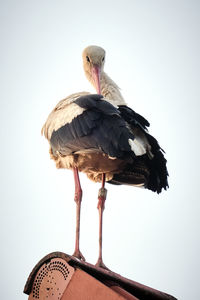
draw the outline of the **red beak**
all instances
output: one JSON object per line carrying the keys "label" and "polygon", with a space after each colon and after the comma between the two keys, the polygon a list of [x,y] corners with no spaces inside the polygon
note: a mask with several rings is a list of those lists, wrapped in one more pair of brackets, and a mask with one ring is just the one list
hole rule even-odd
{"label": "red beak", "polygon": [[96,90],[98,94],[101,94],[100,81],[100,67],[98,65],[94,65],[92,68],[92,77],[94,81]]}

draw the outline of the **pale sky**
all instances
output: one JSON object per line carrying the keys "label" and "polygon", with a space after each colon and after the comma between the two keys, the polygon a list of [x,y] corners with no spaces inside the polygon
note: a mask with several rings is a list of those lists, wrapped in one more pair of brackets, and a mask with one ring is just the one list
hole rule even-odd
{"label": "pale sky", "polygon": [[[87,46],[93,44],[103,47],[107,51],[105,70],[109,75],[121,88],[122,93],[129,106],[149,120],[151,124],[150,133],[154,135],[166,152],[170,176],[169,183],[171,189],[158,195],[150,191],[132,187],[107,185],[108,194],[104,216],[103,256],[105,264],[112,270],[128,278],[173,295],[180,300],[199,299],[200,262],[199,217],[200,206],[199,193],[199,99],[200,47],[199,38],[200,2],[192,0],[149,0],[97,1],[9,0],[0,0],[0,21],[1,41],[0,54],[1,66],[0,70],[1,100],[0,120],[1,156],[1,198],[0,235],[1,273],[0,277],[1,291],[1,299],[28,299],[23,290],[27,277],[37,262],[47,254],[54,251],[61,251],[71,255],[74,248],[75,226],[75,204],[73,200],[74,189],[72,172],[68,170],[57,170],[48,153],[48,143],[40,134],[40,130],[48,115],[59,100],[74,92],[84,91],[95,92],[83,74],[81,52]],[[83,192],[81,223],[81,250],[88,262],[95,263],[98,255],[98,223],[97,196],[100,185],[90,182],[83,173],[81,177]]]}

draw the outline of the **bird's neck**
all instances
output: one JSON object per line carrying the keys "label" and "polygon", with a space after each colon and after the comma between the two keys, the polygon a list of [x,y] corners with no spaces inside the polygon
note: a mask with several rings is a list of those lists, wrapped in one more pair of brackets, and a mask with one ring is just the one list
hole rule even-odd
{"label": "bird's neck", "polygon": [[[127,105],[120,91],[120,89],[114,81],[102,70],[101,72],[100,79],[101,93],[106,100],[112,104],[117,106],[122,105]],[[85,74],[87,78],[94,87],[96,90],[96,84],[93,79],[90,72],[85,71]]]}
{"label": "bird's neck", "polygon": [[[122,96],[119,88],[115,82],[103,71],[101,71],[100,79],[101,93],[107,101],[114,105],[118,106],[121,105],[126,105],[125,101]],[[91,83],[94,87],[96,90],[96,85],[92,78],[91,73],[85,71],[86,76]]]}
{"label": "bird's neck", "polygon": [[125,101],[122,96],[119,88],[115,82],[103,71],[102,70],[100,80],[101,90],[101,94],[112,103],[115,105],[126,105]]}

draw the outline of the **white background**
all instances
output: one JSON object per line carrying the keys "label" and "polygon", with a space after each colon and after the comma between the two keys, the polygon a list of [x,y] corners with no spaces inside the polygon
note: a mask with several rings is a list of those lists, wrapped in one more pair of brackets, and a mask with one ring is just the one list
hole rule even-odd
{"label": "white background", "polygon": [[[182,300],[199,299],[199,268],[199,212],[200,208],[199,191],[199,69],[199,17],[200,1],[168,0],[79,1],[49,0],[34,1],[24,0],[1,0],[0,15],[1,46],[0,51],[1,68],[0,81],[1,89],[0,93],[1,191],[0,242],[1,268],[0,273],[1,299],[28,299],[23,293],[23,287],[30,272],[37,262],[47,254],[56,250],[71,254],[74,248],[75,212],[73,177],[72,172],[67,170],[57,170],[48,155],[48,143],[40,134],[40,130],[48,115],[59,100],[74,92],[85,91],[95,92],[83,74],[81,52],[87,46],[93,44],[104,47],[107,52],[105,70],[122,89],[122,93],[129,106],[147,118],[151,124],[150,132],[159,140],[161,146],[165,149],[168,162],[170,190],[159,195],[150,191],[124,186],[119,187],[107,185],[108,195],[104,217],[104,230],[103,251],[105,264],[114,271],[128,278],[169,293]],[[98,226],[97,196],[99,185],[91,182],[81,173],[83,192],[81,231],[81,249],[88,262],[95,263],[98,255]]]}

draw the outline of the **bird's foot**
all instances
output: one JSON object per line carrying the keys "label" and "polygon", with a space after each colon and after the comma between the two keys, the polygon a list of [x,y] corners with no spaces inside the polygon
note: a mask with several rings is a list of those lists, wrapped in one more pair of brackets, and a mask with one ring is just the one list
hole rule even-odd
{"label": "bird's foot", "polygon": [[79,259],[80,260],[86,261],[85,260],[85,258],[82,254],[80,250],[75,250],[72,256],[73,256]]}
{"label": "bird's foot", "polygon": [[102,258],[99,258],[96,264],[94,265],[97,267],[98,267],[102,268],[106,270],[110,270],[103,262]]}

